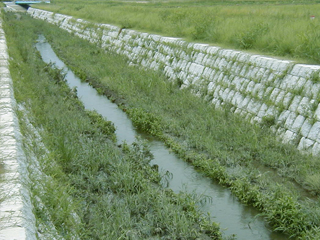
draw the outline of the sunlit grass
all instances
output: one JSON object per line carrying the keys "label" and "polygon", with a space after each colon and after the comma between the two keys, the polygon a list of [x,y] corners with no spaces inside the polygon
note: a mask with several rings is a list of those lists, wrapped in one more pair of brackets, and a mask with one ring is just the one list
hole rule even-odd
{"label": "sunlit grass", "polygon": [[[158,33],[169,36],[183,37],[193,41],[198,41],[221,45],[227,47],[258,52],[266,54],[291,58],[312,63],[320,63],[320,42],[319,38],[320,32],[319,26],[320,20],[320,4],[310,1],[293,3],[289,1],[280,3],[271,1],[234,1],[230,2],[220,1],[204,1],[192,2],[188,1],[174,2],[151,2],[147,4],[116,2],[107,1],[105,2],[63,1],[58,0],[48,5],[38,5],[41,8],[97,22],[114,24],[123,27]],[[312,20],[310,16],[316,16]]]}

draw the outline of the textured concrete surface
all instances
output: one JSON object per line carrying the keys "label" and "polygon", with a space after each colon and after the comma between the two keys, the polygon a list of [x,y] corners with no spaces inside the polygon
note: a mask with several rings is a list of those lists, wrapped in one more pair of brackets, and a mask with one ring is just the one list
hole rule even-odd
{"label": "textured concrete surface", "polygon": [[0,17],[0,162],[1,166],[0,177],[0,240],[22,240],[26,239],[31,240],[36,239],[34,226],[35,222],[28,190],[28,176],[24,153],[21,147],[21,138],[18,121],[14,110],[16,105],[14,97],[11,78],[8,66],[8,55],[5,36],[2,26],[2,22]]}

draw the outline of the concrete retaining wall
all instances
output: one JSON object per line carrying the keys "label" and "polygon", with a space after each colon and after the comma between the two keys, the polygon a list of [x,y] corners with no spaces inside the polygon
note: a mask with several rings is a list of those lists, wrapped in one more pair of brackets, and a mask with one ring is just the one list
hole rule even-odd
{"label": "concrete retaining wall", "polygon": [[16,104],[12,87],[12,81],[8,67],[8,55],[6,41],[4,32],[2,28],[2,21],[0,17],[0,240],[10,240],[17,239],[22,240],[26,239],[31,240],[36,239],[35,218],[32,212],[32,205],[30,199],[28,188],[29,181],[26,160],[21,144],[21,136],[19,128],[18,118],[15,114],[15,110]]}
{"label": "concrete retaining wall", "polygon": [[180,39],[166,37],[119,28],[108,24],[96,24],[67,16],[46,11],[29,8],[28,12],[32,17],[44,20],[99,45],[106,50],[127,56],[131,64],[155,70],[162,70],[170,80],[179,82],[182,88],[188,87],[196,94],[203,97],[214,104],[218,108],[227,107],[233,112],[241,115],[252,122],[266,122],[281,138],[285,142],[296,144],[299,150],[306,151],[316,155],[320,153],[320,78],[319,74],[320,66],[299,64],[289,61],[276,59],[258,55],[251,55],[247,53],[201,44],[189,43]]}

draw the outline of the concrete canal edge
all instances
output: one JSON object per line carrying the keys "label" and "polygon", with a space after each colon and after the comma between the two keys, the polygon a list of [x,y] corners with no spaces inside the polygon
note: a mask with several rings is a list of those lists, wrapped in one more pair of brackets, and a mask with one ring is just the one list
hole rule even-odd
{"label": "concrete canal edge", "polygon": [[170,80],[179,82],[182,88],[188,87],[196,94],[205,98],[218,108],[227,108],[232,112],[241,116],[253,123],[263,122],[269,126],[284,142],[294,144],[299,150],[316,155],[320,155],[320,66],[316,65],[297,64],[291,61],[283,60],[212,46],[205,44],[189,43],[180,39],[123,29],[107,24],[96,24],[69,16],[33,8],[29,8],[27,13],[34,17],[56,25],[63,29],[100,46],[107,51],[111,51],[128,57],[131,65],[157,70],[161,69]]}
{"label": "concrete canal edge", "polygon": [[8,66],[9,55],[8,55],[5,34],[2,28],[2,19],[0,15],[0,162],[2,170],[0,173],[0,194],[1,198],[0,205],[0,240],[22,240],[26,239],[31,240],[36,239],[35,217],[32,212],[32,206],[28,189],[29,182],[26,159],[22,146],[22,140],[17,117],[15,113],[16,105],[11,78]]}

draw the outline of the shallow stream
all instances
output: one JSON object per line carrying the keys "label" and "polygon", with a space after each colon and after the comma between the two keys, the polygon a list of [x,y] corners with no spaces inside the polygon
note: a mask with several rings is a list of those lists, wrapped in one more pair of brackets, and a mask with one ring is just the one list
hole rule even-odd
{"label": "shallow stream", "polygon": [[[205,213],[209,213],[213,221],[219,223],[225,237],[226,236],[235,235],[238,240],[283,240],[288,239],[288,236],[273,232],[267,225],[263,218],[256,216],[260,213],[253,208],[241,204],[236,198],[232,196],[229,190],[213,182],[196,171],[191,165],[180,159],[166,148],[163,143],[155,140],[151,137],[141,135],[142,138],[148,140],[152,154],[154,155],[154,159],[151,164],[158,164],[160,172],[170,172],[170,178],[168,178],[168,187],[175,192],[183,191],[200,196],[207,201],[202,201],[199,209]],[[78,98],[83,102],[86,109],[91,110],[95,110],[108,120],[113,122],[116,128],[116,132],[118,143],[126,142],[130,144],[135,141],[137,134],[130,120],[122,110],[117,107],[117,105],[109,101],[107,97],[99,95],[96,90],[87,83],[81,82],[65,65],[56,55],[43,36],[39,36],[36,46],[46,64],[47,63],[53,62],[57,67],[66,71],[66,78],[67,82],[71,88],[77,87]]]}

